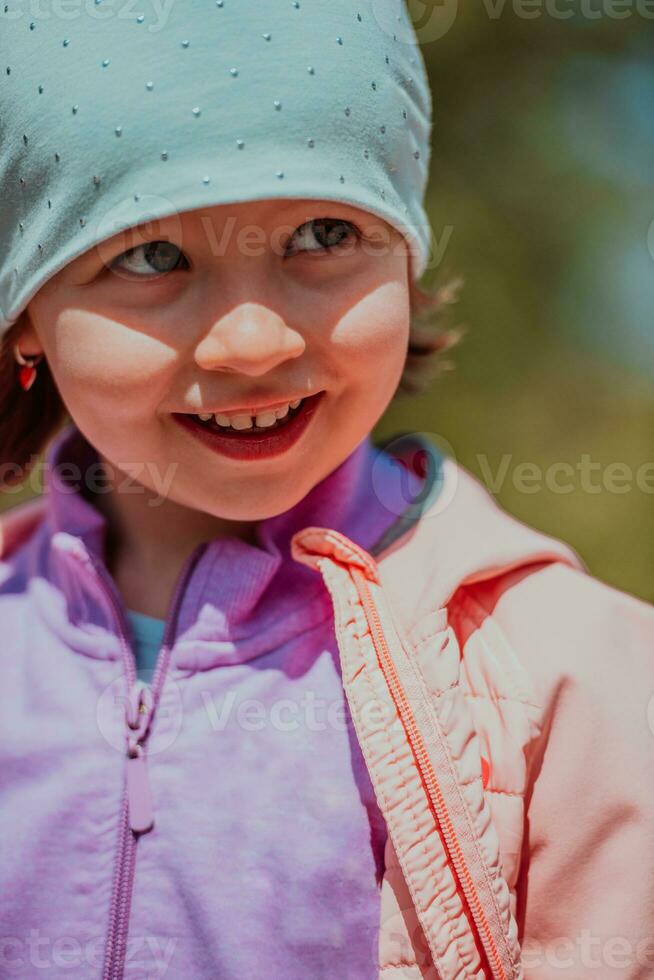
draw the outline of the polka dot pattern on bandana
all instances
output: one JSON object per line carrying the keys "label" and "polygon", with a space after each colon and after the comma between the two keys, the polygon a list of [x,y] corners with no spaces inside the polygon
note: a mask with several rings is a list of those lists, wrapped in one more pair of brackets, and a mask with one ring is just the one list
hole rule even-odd
{"label": "polka dot pattern on bandana", "polygon": [[306,198],[342,201],[379,216],[400,231],[408,245],[413,279],[419,278],[428,262],[432,234],[423,203],[429,165],[432,103],[424,62],[403,0],[278,0],[273,6],[256,0],[190,0],[170,5],[141,4],[141,12],[123,17],[113,3],[80,4],[75,18],[55,17],[50,9],[26,11],[22,0],[7,0],[0,7],[0,117],[3,121],[0,168],[3,217],[0,230],[0,335],[14,322],[41,286],[70,261],[125,228],[186,211],[236,201],[276,198]]}

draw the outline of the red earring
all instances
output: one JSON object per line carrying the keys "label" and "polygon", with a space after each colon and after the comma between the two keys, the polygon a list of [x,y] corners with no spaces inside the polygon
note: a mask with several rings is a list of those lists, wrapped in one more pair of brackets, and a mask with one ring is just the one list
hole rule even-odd
{"label": "red earring", "polygon": [[25,358],[21,353],[17,343],[14,346],[14,354],[16,362],[20,365],[19,378],[19,382],[21,386],[25,391],[29,390],[34,382],[37,373],[36,366],[42,359],[43,355],[39,354],[29,358]]}

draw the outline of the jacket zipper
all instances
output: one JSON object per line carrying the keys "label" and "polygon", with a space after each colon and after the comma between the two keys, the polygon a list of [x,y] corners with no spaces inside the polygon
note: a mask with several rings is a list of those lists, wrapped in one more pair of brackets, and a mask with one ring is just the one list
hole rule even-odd
{"label": "jacket zipper", "polygon": [[124,675],[128,687],[125,718],[127,748],[126,754],[125,787],[121,806],[119,836],[114,871],[102,980],[123,980],[131,901],[134,877],[136,844],[139,834],[150,829],[154,825],[144,743],[147,739],[167,674],[182,596],[193,569],[208,546],[205,542],[196,548],[187,559],[179,576],[171,601],[163,637],[150,686],[137,679],[135,654],[129,640],[129,628],[117,587],[103,564],[93,554],[87,553],[113,609],[123,657]]}
{"label": "jacket zipper", "polygon": [[450,857],[455,869],[472,917],[477,927],[490,968],[490,977],[500,980],[508,980],[488,922],[450,817],[434,770],[405,692],[400,681],[392,658],[390,654],[377,608],[364,574],[360,569],[352,567],[351,572],[358,593],[362,603],[380,665],[401,718],[427,788],[430,800],[447,844]]}

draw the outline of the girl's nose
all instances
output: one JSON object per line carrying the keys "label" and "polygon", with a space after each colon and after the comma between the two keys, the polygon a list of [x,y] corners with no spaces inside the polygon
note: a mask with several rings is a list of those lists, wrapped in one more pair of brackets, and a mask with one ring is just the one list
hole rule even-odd
{"label": "girl's nose", "polygon": [[306,344],[301,334],[285,323],[283,319],[269,310],[253,304],[244,304],[218,320],[196,347],[195,360],[200,367],[209,370],[226,369],[254,376],[265,374],[287,359],[298,357],[304,352]]}

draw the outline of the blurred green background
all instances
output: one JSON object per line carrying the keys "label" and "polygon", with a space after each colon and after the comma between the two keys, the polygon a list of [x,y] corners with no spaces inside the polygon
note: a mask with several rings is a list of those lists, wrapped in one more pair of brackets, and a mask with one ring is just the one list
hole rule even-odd
{"label": "blurred green background", "polygon": [[[466,327],[466,336],[450,356],[456,367],[432,383],[427,394],[395,400],[373,434],[384,439],[399,430],[431,433],[496,494],[498,501],[521,520],[572,544],[597,578],[654,602],[654,225],[654,5],[643,0],[543,0],[521,5],[497,0],[414,2],[409,3],[431,79],[434,103],[433,149],[427,205],[436,242],[446,243],[442,257],[427,273],[422,284],[430,286],[460,275],[466,282],[447,322]],[[518,480],[523,463],[540,465],[543,478],[526,493]],[[592,467],[590,491],[578,469],[585,455]],[[553,473],[551,467],[564,462],[573,467],[574,476]],[[547,473],[572,492],[560,492],[544,479]],[[12,506],[25,494],[9,493],[0,506]],[[620,481],[610,464],[622,464]]]}
{"label": "blurred green background", "polygon": [[[428,393],[395,401],[374,432],[384,438],[401,429],[431,433],[496,494],[496,500],[523,521],[572,544],[597,578],[654,602],[654,224],[654,4],[647,20],[640,5],[622,3],[623,20],[609,15],[619,8],[601,0],[542,3],[540,15],[526,20],[519,11],[540,7],[478,0],[464,5],[442,2],[410,4],[431,81],[434,117],[428,208],[435,240],[447,243],[441,261],[426,273],[422,285],[438,284],[458,275],[466,281],[446,322],[466,327],[466,337],[448,356],[456,367],[431,383]],[[521,463],[537,463],[543,476],[526,493],[519,479]],[[592,468],[586,481],[579,470],[585,454]],[[556,463],[570,463],[573,475],[551,470]],[[558,19],[555,12],[573,11],[573,18]]]}

